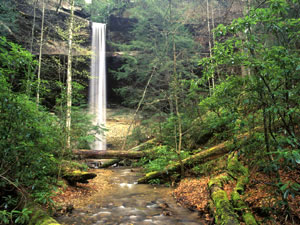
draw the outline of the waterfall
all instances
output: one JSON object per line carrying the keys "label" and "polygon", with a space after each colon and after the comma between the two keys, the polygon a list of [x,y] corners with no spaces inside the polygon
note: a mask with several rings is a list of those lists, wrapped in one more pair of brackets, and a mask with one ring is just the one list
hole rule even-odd
{"label": "waterfall", "polygon": [[[105,126],[106,120],[106,62],[105,57],[106,59],[105,45],[106,25],[99,23],[92,23],[92,52],[91,75],[89,85],[89,108],[90,112],[94,117],[94,124],[101,125],[101,127]],[[98,134],[100,135],[96,135],[97,139],[91,146],[91,149],[96,150],[106,150],[106,141],[104,135]]]}

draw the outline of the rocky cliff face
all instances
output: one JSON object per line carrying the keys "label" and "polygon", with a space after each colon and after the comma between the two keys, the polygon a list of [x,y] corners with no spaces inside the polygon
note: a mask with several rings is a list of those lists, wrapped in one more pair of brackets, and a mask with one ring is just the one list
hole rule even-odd
{"label": "rocky cliff face", "polygon": [[[45,11],[45,39],[43,49],[43,54],[48,55],[67,55],[67,23],[69,16],[70,7],[67,1],[63,1],[58,10],[58,0],[45,0],[46,4]],[[29,49],[32,35],[32,28],[34,17],[34,4],[36,0],[15,0],[17,9],[21,13],[18,21],[19,27],[18,32],[15,36],[11,38]],[[91,40],[91,27],[90,23],[86,18],[89,16],[78,6],[75,10],[75,23],[77,28],[75,34],[75,45],[73,55],[89,55]],[[244,7],[244,3],[239,1],[231,1],[221,1],[213,5],[213,9],[210,8],[210,19],[211,29],[221,23],[228,23],[234,19],[242,15]],[[107,26],[108,32],[108,41],[117,42],[125,43],[131,40],[130,31],[133,27],[136,20],[129,18],[124,12],[123,17],[118,17],[113,15],[109,18]],[[195,8],[192,13],[196,19],[190,24],[187,25],[194,35],[195,39],[203,46],[203,54],[208,53],[208,35],[206,3],[199,3],[199,7]],[[38,54],[39,50],[40,34],[42,11],[41,1],[38,1],[36,9],[35,29],[34,36],[33,54]],[[108,56],[118,56],[118,53],[113,53],[114,49],[107,45]]]}
{"label": "rocky cliff face", "polygon": [[[45,2],[45,21],[43,53],[45,55],[67,55],[67,22],[69,18],[68,5],[64,3],[61,8],[57,11],[57,1],[51,0]],[[32,29],[34,21],[34,8],[35,0],[17,0],[16,8],[20,15],[17,22],[19,29],[12,39],[21,44],[29,50],[32,36]],[[85,55],[89,54],[90,44],[90,34],[91,30],[89,21],[84,18],[75,15],[75,24],[76,28],[73,55]],[[39,54],[39,49],[42,18],[42,4],[40,0],[36,5],[36,10],[33,44],[33,54]],[[78,8],[76,10],[81,11]]]}

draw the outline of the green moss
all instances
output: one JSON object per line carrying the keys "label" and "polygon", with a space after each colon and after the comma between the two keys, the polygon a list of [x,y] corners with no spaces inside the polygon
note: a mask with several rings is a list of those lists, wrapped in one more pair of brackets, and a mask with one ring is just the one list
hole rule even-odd
{"label": "green moss", "polygon": [[249,181],[249,180],[248,176],[241,176],[237,181],[237,183],[235,189],[238,193],[242,194],[244,192],[244,188]]}
{"label": "green moss", "polygon": [[230,180],[231,179],[227,176],[225,175],[222,175],[218,176],[214,178],[210,179],[209,184],[208,182],[208,187],[210,188],[215,185],[219,187],[224,187],[222,186]]}
{"label": "green moss", "polygon": [[233,191],[231,194],[231,200],[234,202],[238,202],[241,198],[240,199],[240,195],[237,191]]}
{"label": "green moss", "polygon": [[257,223],[253,215],[251,214],[253,213],[247,212],[245,213],[244,213],[242,217],[243,217],[243,219],[246,224],[247,225],[257,225]]}
{"label": "green moss", "polygon": [[208,176],[208,175],[216,173],[217,171],[221,171],[225,169],[226,169],[227,164],[225,158],[225,157],[227,158],[226,154],[225,156],[223,156],[214,160],[209,161],[204,163],[200,163],[193,167],[191,171],[193,174],[198,175],[203,175]]}
{"label": "green moss", "polygon": [[216,222],[217,224],[228,225],[232,225],[239,224],[239,220],[238,222],[237,216],[234,212],[234,210],[230,203],[228,198],[226,192],[222,190],[219,190],[212,193],[212,197],[214,204],[216,208]]}
{"label": "green moss", "polygon": [[257,225],[257,223],[254,217],[250,211],[248,207],[245,202],[241,199],[240,195],[235,189],[231,194],[231,201],[232,201],[235,208],[235,211],[238,211],[240,215],[241,214],[243,219],[246,224],[247,225]]}
{"label": "green moss", "polygon": [[75,170],[71,172],[70,175],[76,175],[74,176],[81,175],[85,175],[89,173],[87,172],[86,172],[78,170]]}
{"label": "green moss", "polygon": [[153,171],[155,172],[150,172],[148,173],[143,177],[139,179],[138,178],[138,183],[147,183],[152,179],[159,177],[158,174],[160,173],[157,171]]}
{"label": "green moss", "polygon": [[228,164],[227,168],[231,175],[236,178],[240,177],[241,175],[247,177],[249,176],[249,173],[248,168],[244,167],[238,160],[238,158],[236,154],[232,153],[228,158]]}
{"label": "green moss", "polygon": [[58,222],[51,217],[42,209],[38,207],[38,206],[31,203],[32,204],[27,205],[28,208],[33,212],[32,214],[28,225],[60,225]]}
{"label": "green moss", "polygon": [[244,167],[238,160],[238,158],[236,154],[232,153],[228,158],[228,164],[227,168],[231,176],[237,179],[237,182],[235,190],[239,193],[241,194],[244,192],[244,188],[245,186],[249,181],[249,172],[248,168]]}

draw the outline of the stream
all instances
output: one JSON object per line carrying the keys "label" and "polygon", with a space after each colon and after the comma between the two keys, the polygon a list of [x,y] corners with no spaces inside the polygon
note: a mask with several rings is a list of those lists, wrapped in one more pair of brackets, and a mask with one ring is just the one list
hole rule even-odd
{"label": "stream", "polygon": [[90,225],[95,224],[112,225],[116,224],[125,225],[133,224],[142,225],[158,224],[165,225],[171,224],[174,225],[181,224],[188,225],[205,224],[205,222],[199,217],[197,212],[192,212],[189,210],[178,206],[170,193],[172,189],[167,187],[142,184],[135,183],[140,176],[137,172],[132,172],[131,168],[117,168],[112,169],[114,176],[110,178],[110,182],[113,184],[111,189],[107,195],[97,198],[96,194],[93,202],[92,202],[84,208],[74,209],[72,214],[61,216],[55,219],[62,224],[77,225]]}

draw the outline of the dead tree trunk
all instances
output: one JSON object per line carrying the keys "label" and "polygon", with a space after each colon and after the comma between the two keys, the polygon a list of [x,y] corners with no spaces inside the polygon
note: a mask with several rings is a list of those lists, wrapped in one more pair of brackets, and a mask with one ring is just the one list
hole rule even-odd
{"label": "dead tree trunk", "polygon": [[45,10],[45,4],[44,0],[42,2],[42,16],[41,33],[40,42],[39,59],[38,69],[37,86],[37,100],[36,98],[37,105],[39,104],[40,100],[40,86],[41,80],[40,76],[41,72],[42,54],[43,42],[44,26]]}
{"label": "dead tree trunk", "polygon": [[66,124],[67,138],[66,147],[69,148],[71,147],[71,116],[72,96],[72,46],[73,34],[74,6],[74,0],[70,0],[71,10],[69,26],[69,30],[68,47],[68,57],[67,76],[67,103],[66,120]]}
{"label": "dead tree trunk", "polygon": [[73,152],[74,154],[86,159],[111,159],[115,158],[120,159],[139,159],[145,156],[148,152],[127,151],[112,151],[104,150],[106,151],[92,150],[73,150]]}

